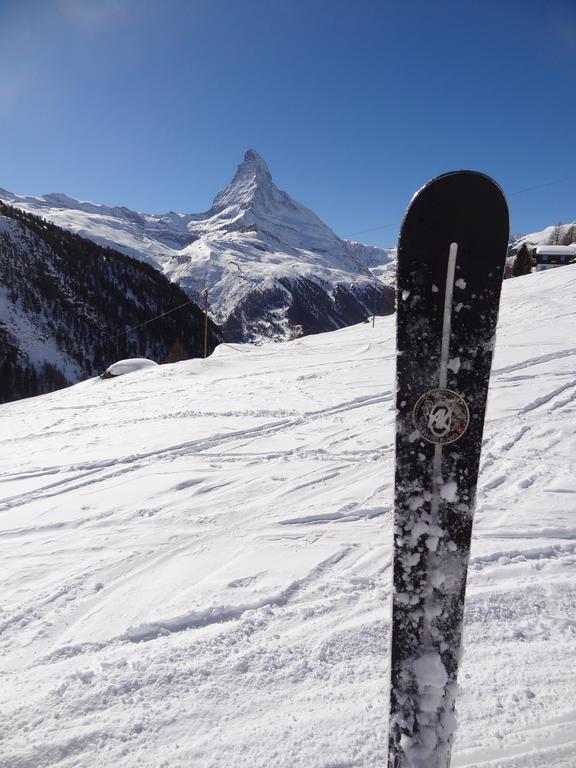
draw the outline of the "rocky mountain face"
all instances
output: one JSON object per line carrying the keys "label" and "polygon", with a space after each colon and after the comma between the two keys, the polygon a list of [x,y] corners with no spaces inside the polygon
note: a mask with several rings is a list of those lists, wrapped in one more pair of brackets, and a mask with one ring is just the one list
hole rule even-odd
{"label": "rocky mountain face", "polygon": [[390,255],[384,250],[341,239],[311,211],[277,188],[263,159],[253,150],[248,150],[230,184],[216,196],[210,209],[205,213],[150,215],[78,201],[61,194],[52,194],[41,197],[22,197],[0,190],[0,198],[92,239],[153,264],[195,299],[208,288],[211,314],[230,340],[286,339],[305,334],[330,330],[359,322],[374,314],[387,314],[393,312],[394,292],[371,272],[371,268],[388,263]]}
{"label": "rocky mountain face", "polygon": [[[145,357],[162,362],[198,356],[203,352],[204,317],[200,309],[191,303],[184,292],[151,266],[106,248],[29,214],[0,202],[0,402],[43,393],[100,373],[116,360],[128,357]],[[219,330],[210,322],[209,350],[222,340]],[[151,322],[147,321],[186,303],[181,308]]]}

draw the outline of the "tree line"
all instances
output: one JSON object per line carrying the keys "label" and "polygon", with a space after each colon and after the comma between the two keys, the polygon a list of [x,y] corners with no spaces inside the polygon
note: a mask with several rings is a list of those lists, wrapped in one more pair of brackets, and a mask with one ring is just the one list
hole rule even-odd
{"label": "tree line", "polygon": [[[0,231],[0,402],[43,393],[100,373],[116,360],[131,357],[148,357],[159,363],[203,355],[204,313],[193,302],[148,324],[150,319],[191,301],[185,292],[152,266],[86,239],[0,201],[0,215],[5,223]],[[220,330],[209,320],[208,346],[209,352],[222,340]],[[147,323],[131,332],[126,330]]]}

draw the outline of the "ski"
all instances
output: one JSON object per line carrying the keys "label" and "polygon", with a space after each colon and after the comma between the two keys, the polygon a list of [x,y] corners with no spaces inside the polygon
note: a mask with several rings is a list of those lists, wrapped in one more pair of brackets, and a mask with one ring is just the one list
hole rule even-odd
{"label": "ski", "polygon": [[501,288],[508,242],[508,210],[502,191],[492,179],[478,172],[464,171],[444,174],[423,187],[413,198],[402,225],[398,249],[397,294],[396,454],[390,715],[388,768],[448,768],[455,725],[454,713],[467,571],[485,410]]}

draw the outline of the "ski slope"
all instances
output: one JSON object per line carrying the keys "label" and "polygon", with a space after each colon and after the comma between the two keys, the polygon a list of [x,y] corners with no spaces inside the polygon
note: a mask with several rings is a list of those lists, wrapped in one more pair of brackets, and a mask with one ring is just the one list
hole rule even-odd
{"label": "ski slope", "polygon": [[[228,768],[383,768],[386,756],[392,535],[394,317],[282,344],[222,346],[210,358],[143,370],[111,380],[90,380],[60,392],[0,407],[3,450],[0,460],[0,574],[3,596],[0,611],[0,765],[6,768],[94,766]],[[576,266],[506,281],[491,386],[470,568],[454,768],[571,768],[576,762],[575,607],[576,555]]]}

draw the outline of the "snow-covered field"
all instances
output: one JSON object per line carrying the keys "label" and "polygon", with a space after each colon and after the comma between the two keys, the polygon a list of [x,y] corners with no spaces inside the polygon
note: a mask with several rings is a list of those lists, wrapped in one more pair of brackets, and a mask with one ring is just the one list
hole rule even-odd
{"label": "snow-covered field", "polygon": [[[0,523],[0,765],[4,768],[95,766],[193,766],[197,768],[383,768],[386,753],[393,457],[394,316],[366,324],[282,344],[220,347],[212,357],[141,371],[112,380],[91,380],[61,392],[0,407],[2,433]],[[454,767],[569,768],[576,763],[576,600],[576,266],[506,282],[490,397],[470,569]]]}

